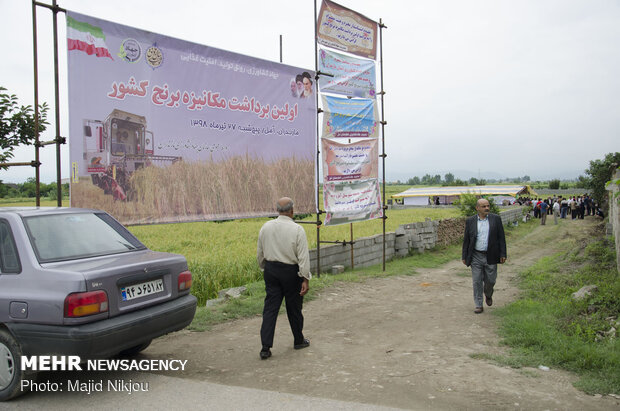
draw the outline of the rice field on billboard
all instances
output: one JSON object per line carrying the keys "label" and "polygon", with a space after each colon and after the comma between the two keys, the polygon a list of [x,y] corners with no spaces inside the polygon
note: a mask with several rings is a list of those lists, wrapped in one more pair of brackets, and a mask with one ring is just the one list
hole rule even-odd
{"label": "rice field on billboard", "polygon": [[129,181],[128,201],[118,201],[85,178],[71,185],[72,207],[102,208],[124,224],[142,224],[229,219],[269,215],[273,213],[273,199],[287,195],[295,199],[297,210],[302,213],[315,212],[314,161],[291,158],[285,158],[268,162],[248,156],[236,156],[217,162],[177,162],[167,167],[145,167],[135,171]]}

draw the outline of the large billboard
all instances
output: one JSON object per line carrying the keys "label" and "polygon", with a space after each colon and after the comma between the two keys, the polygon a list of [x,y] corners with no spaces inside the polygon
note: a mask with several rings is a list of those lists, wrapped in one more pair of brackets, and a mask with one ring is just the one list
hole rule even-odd
{"label": "large billboard", "polygon": [[303,213],[316,212],[316,90],[313,71],[263,60],[193,43],[67,11],[70,160],[72,164],[71,206],[103,208],[126,224],[211,220],[273,215],[275,202],[281,195],[294,198],[296,211]]}

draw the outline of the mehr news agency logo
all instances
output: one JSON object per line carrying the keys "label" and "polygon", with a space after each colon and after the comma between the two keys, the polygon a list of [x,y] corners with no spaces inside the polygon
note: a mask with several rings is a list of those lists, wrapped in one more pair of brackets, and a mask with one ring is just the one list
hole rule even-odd
{"label": "mehr news agency logo", "polygon": [[[185,371],[188,360],[107,359],[93,359],[84,361],[78,356],[67,356],[43,355],[41,356],[21,356],[21,368],[25,371],[145,371]],[[68,379],[64,382],[42,381],[23,379],[20,387],[22,391],[28,390],[32,392],[80,392],[88,394],[105,391],[114,392],[124,392],[128,394],[140,391],[149,392],[149,383],[122,379],[90,379],[83,381],[76,379]]]}

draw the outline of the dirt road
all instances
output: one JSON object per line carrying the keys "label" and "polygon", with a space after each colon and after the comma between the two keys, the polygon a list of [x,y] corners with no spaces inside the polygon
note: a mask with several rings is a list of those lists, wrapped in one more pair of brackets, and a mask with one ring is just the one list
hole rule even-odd
{"label": "dirt road", "polygon": [[568,235],[582,236],[594,227],[594,219],[564,220],[556,227],[551,219],[546,226],[538,226],[525,238],[508,242],[508,262],[500,267],[493,307],[486,308],[484,314],[474,315],[470,272],[455,254],[455,260],[437,269],[418,270],[417,275],[368,280],[363,283],[339,284],[322,291],[320,297],[304,305],[305,333],[311,340],[311,347],[298,351],[293,350],[290,331],[285,315],[279,318],[272,358],[263,362],[259,358],[260,342],[258,333],[262,319],[258,317],[222,324],[204,333],[182,332],[159,339],[143,354],[147,358],[190,358],[189,369],[174,377],[325,398],[409,409],[478,410],[524,409],[529,410],[618,410],[620,401],[612,397],[589,396],[575,389],[571,384],[577,377],[561,370],[514,369],[496,365],[485,360],[473,359],[470,354],[500,354],[505,352],[496,333],[498,319],[492,315],[494,310],[514,300],[518,292],[515,281],[518,272],[542,257],[554,253],[554,240]]}

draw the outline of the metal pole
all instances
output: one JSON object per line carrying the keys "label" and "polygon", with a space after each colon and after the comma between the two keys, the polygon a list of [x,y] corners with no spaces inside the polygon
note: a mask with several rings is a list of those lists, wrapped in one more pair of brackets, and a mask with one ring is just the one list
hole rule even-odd
{"label": "metal pole", "polygon": [[55,0],[52,1],[53,22],[54,59],[54,69],[55,91],[55,109],[56,149],[57,184],[57,203],[58,207],[62,207],[62,196],[61,173],[61,150],[60,146],[61,142],[60,131],[60,109],[59,94],[58,45],[58,32],[57,15],[59,10]]}
{"label": "metal pole", "polygon": [[351,269],[354,269],[354,244],[353,239],[354,241],[353,232],[353,223],[350,223],[350,231],[351,253]]}
{"label": "metal pole", "polygon": [[284,62],[283,61],[283,36],[281,35],[279,36],[280,44],[280,63]]}
{"label": "metal pole", "polygon": [[388,123],[385,121],[384,110],[384,93],[385,95],[383,80],[383,58],[382,35],[383,28],[388,28],[382,22],[382,19],[379,20],[380,58],[381,102],[381,106],[382,150],[382,155],[383,189],[382,201],[383,203],[383,254],[383,271],[385,271],[386,261],[386,218],[387,220],[386,212],[387,208],[386,206],[385,189],[386,185],[385,172],[385,160],[386,156],[385,149],[385,125]]}
{"label": "metal pole", "polygon": [[[319,125],[318,127],[319,120],[318,113],[317,111],[316,124],[316,136],[317,158],[316,163],[317,193],[316,197],[318,202],[320,191],[319,175],[320,157]],[[317,249],[317,277],[320,277],[321,268],[320,257],[320,229],[321,225],[320,214],[320,204],[318,204],[317,217]],[[314,41],[315,49],[315,71],[319,72],[318,63],[317,27],[317,5],[316,0],[314,2],[314,31],[315,43]],[[318,106],[318,86],[317,75],[315,78],[315,97],[317,108]]]}
{"label": "metal pole", "polygon": [[[353,223],[350,223],[350,244],[351,248],[350,251],[351,257],[350,255],[351,263],[351,269],[354,269],[355,265],[354,264],[354,240],[353,227]],[[351,139],[348,139],[348,143],[350,144],[351,143]]]}
{"label": "metal pole", "polygon": [[36,5],[34,0],[32,2],[33,39],[33,53],[34,75],[34,113],[35,117],[34,121],[35,131],[35,164],[37,164],[35,168],[36,194],[36,206],[40,207],[40,172],[39,165],[40,161],[39,152],[39,126],[38,81],[38,55],[37,34]]}

